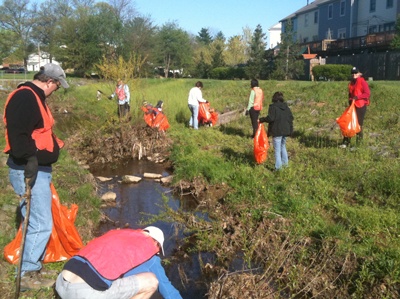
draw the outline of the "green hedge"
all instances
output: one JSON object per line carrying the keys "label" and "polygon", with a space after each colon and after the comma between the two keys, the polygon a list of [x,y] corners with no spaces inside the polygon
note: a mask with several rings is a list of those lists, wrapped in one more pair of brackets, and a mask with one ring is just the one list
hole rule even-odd
{"label": "green hedge", "polygon": [[235,79],[247,79],[247,77],[245,73],[245,68],[243,67],[219,67],[212,69],[210,73],[210,78],[213,79],[226,80]]}
{"label": "green hedge", "polygon": [[315,80],[319,81],[323,80],[330,81],[346,81],[350,79],[351,70],[352,66],[350,65],[345,65],[334,64],[330,65],[322,65],[314,66],[312,70]]}

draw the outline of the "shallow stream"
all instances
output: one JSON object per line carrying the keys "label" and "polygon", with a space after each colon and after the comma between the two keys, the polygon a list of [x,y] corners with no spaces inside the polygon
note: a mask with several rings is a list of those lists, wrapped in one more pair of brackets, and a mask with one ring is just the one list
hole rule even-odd
{"label": "shallow stream", "polygon": [[[194,211],[197,205],[196,201],[190,197],[179,198],[174,195],[170,188],[163,186],[155,180],[143,178],[139,183],[125,184],[121,182],[123,175],[130,175],[142,177],[144,173],[152,173],[161,174],[165,177],[170,175],[164,165],[146,161],[130,160],[126,163],[107,165],[91,169],[91,173],[96,177],[103,177],[112,178],[112,181],[100,182],[98,192],[100,196],[107,192],[111,191],[116,193],[117,197],[115,206],[105,208],[103,211],[109,220],[101,224],[99,228],[99,234],[102,234],[111,229],[127,227],[134,228],[143,228],[148,225],[155,225],[162,229],[165,235],[164,249],[166,257],[171,256],[176,250],[183,235],[179,230],[176,235],[177,224],[173,223],[160,221],[143,224],[143,221],[151,220],[153,215],[157,215],[163,212],[164,196],[168,197],[168,205],[173,209],[181,208],[185,211]],[[189,259],[185,258],[185,261],[173,262],[165,267],[167,275],[173,284],[180,292],[183,298],[198,299],[203,298],[207,298],[206,294],[207,290],[205,279],[200,271],[199,258],[199,254],[193,254]],[[207,259],[211,258],[209,254],[201,255],[202,262],[207,262]],[[158,295],[151,298],[155,299],[162,298]]]}

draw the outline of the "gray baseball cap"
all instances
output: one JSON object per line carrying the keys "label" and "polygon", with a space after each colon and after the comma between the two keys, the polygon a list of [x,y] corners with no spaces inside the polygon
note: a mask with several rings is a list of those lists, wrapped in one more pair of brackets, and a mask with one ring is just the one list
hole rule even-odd
{"label": "gray baseball cap", "polygon": [[43,66],[44,70],[41,72],[47,76],[56,80],[58,80],[63,88],[67,88],[70,86],[69,85],[66,80],[66,76],[64,71],[63,70],[59,65],[52,63],[48,63]]}

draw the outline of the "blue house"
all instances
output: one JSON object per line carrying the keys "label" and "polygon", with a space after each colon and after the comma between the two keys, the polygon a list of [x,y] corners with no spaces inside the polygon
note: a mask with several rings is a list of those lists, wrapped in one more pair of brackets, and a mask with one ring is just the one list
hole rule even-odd
{"label": "blue house", "polygon": [[361,47],[369,42],[388,46],[389,42],[393,39],[397,17],[400,12],[400,0],[315,0],[280,21],[282,24],[282,33],[286,32],[288,21],[291,21],[293,29],[295,41],[301,44],[314,44],[314,48],[319,46],[321,50],[329,50],[329,46],[332,42],[334,48],[340,46],[347,48]]}

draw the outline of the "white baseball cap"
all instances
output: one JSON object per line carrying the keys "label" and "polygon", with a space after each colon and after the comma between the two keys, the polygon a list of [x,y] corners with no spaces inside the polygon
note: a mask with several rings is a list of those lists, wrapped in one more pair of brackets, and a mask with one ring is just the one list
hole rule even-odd
{"label": "white baseball cap", "polygon": [[163,246],[164,238],[164,234],[161,229],[158,228],[154,226],[149,226],[143,229],[143,230],[148,233],[151,237],[159,243],[162,251],[162,254],[165,255],[164,252]]}

